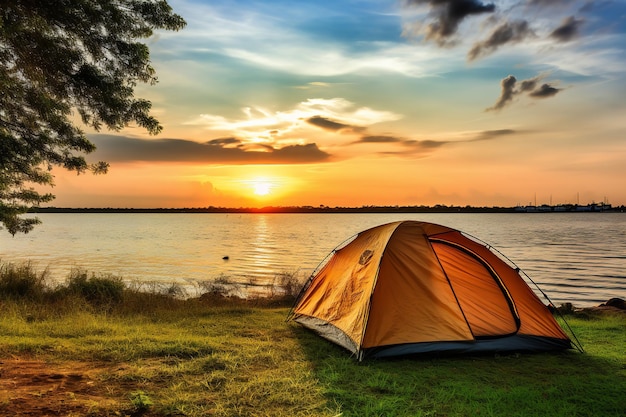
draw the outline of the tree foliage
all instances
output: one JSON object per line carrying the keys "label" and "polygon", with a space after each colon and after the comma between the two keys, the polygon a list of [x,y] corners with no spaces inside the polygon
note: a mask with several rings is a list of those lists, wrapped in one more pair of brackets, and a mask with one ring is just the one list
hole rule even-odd
{"label": "tree foliage", "polygon": [[53,194],[38,192],[34,186],[53,186],[52,167],[57,166],[79,173],[90,171],[97,173],[107,172],[108,163],[87,164],[84,156],[96,149],[84,133],[73,121],[78,114],[82,122],[98,131],[103,128],[118,130],[133,122],[153,135],[161,131],[160,123],[149,114],[151,102],[134,97],[134,89],[139,82],[152,84],[157,81],[150,59],[148,46],[140,41],[151,36],[156,29],[178,30],[186,26],[183,18],[173,12],[166,0],[0,0],[0,221],[11,234],[30,231],[39,220],[21,217],[30,207],[53,200]]}

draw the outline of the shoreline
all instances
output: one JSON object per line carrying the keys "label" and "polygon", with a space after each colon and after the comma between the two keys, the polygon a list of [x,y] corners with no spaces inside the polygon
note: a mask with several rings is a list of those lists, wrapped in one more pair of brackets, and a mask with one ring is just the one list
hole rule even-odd
{"label": "shoreline", "polygon": [[626,206],[622,205],[613,207],[609,204],[597,204],[593,203],[586,205],[571,204],[557,205],[503,207],[490,207],[454,206],[439,205],[431,206],[372,206],[350,207],[308,206],[268,206],[259,208],[249,207],[216,207],[212,206],[204,207],[172,208],[116,208],[110,207],[90,208],[68,207],[32,207],[28,213],[163,213],[234,213],[241,214],[245,213],[254,214],[322,214],[327,213],[331,214],[380,213],[622,213],[626,211]]}

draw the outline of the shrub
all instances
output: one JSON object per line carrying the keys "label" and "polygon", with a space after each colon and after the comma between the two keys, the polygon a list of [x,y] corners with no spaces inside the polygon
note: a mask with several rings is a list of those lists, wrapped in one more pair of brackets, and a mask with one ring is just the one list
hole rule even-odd
{"label": "shrub", "polygon": [[209,297],[226,298],[232,296],[234,293],[239,291],[239,285],[233,281],[229,280],[227,276],[221,274],[213,280],[209,281],[202,281],[198,282],[202,293],[201,296]]}
{"label": "shrub", "polygon": [[123,299],[126,287],[121,278],[110,275],[98,276],[93,273],[90,277],[87,272],[79,269],[71,270],[66,288],[69,293],[80,296],[93,305],[100,306],[109,306],[120,303]]}
{"label": "shrub", "polygon": [[0,263],[0,297],[7,299],[13,299],[26,298],[38,300],[48,292],[47,281],[49,273],[47,268],[42,272],[38,274],[30,261],[19,265],[11,263]]}
{"label": "shrub", "polygon": [[302,282],[299,278],[299,271],[294,272],[283,272],[276,275],[275,276],[272,283],[269,288],[268,297],[269,301],[273,301],[282,304],[289,304],[296,300],[302,286]]}
{"label": "shrub", "polygon": [[275,278],[274,283],[282,290],[282,294],[285,298],[295,300],[299,293],[302,287],[302,281],[299,277],[298,271],[296,271],[291,273],[285,272],[278,274]]}

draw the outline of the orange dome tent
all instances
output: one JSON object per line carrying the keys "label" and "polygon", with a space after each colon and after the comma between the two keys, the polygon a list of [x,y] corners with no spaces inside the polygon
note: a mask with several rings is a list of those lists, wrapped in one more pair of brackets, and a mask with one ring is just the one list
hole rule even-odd
{"label": "orange dome tent", "polygon": [[353,352],[359,359],[434,352],[545,351],[572,348],[571,342],[547,308],[520,276],[519,269],[497,255],[487,246],[454,229],[425,222],[401,221],[378,226],[361,232],[349,243],[333,252],[329,259],[305,284],[289,316],[293,320]]}

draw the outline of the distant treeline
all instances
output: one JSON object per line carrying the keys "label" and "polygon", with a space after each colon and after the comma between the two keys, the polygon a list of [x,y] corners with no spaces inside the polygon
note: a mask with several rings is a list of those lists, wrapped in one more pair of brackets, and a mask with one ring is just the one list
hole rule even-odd
{"label": "distant treeline", "polygon": [[[572,205],[569,210],[530,210],[526,206],[522,211],[519,207],[490,207],[456,206],[437,205],[433,206],[372,206],[350,207],[332,207],[321,205],[319,206],[271,206],[260,208],[239,208],[217,207],[212,206],[192,208],[76,208],[54,207],[36,207],[29,211],[33,213],[508,213],[531,212],[578,212],[576,205]],[[625,212],[626,206],[608,207],[599,210],[591,210],[597,212]]]}

